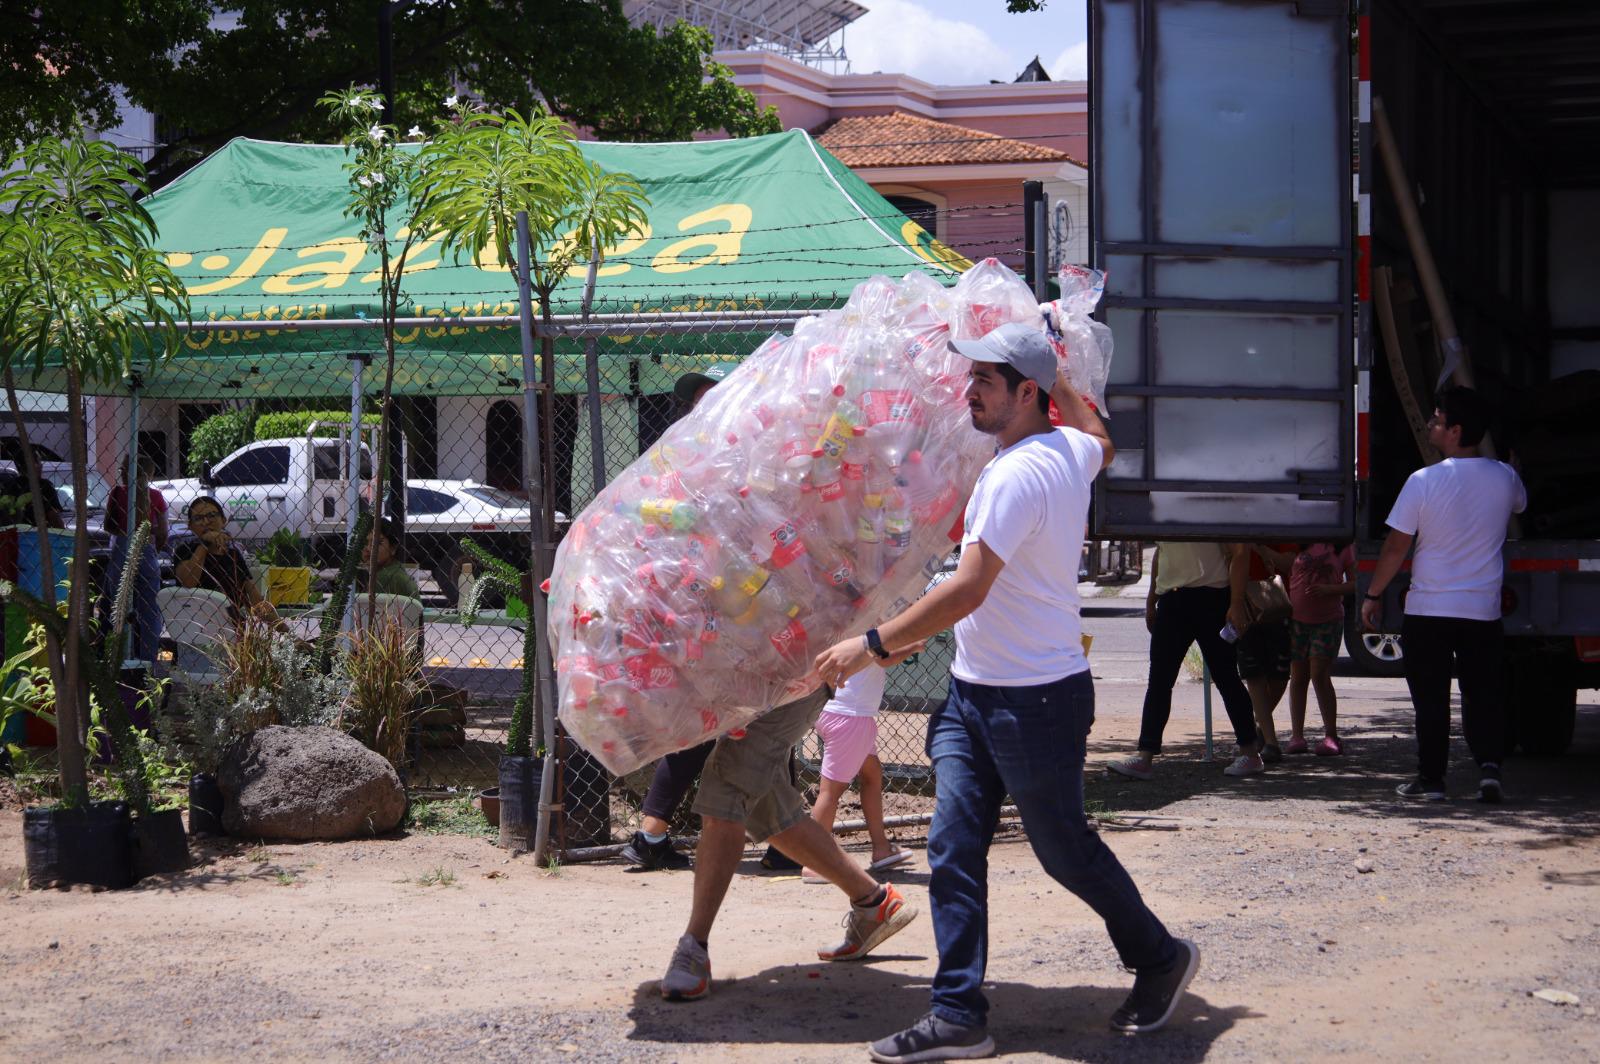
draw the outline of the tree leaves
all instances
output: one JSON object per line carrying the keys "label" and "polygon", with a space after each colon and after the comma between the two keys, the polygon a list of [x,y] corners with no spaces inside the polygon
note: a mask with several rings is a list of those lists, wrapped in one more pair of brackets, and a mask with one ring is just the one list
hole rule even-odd
{"label": "tree leaves", "polygon": [[[0,369],[41,370],[52,354],[70,363],[85,380],[116,382],[131,371],[136,356],[165,357],[177,349],[176,317],[187,314],[187,297],[182,284],[153,245],[156,224],[135,197],[146,190],[143,167],[133,157],[104,142],[84,140],[81,133],[65,137],[45,137],[8,155],[0,188]],[[167,327],[150,333],[141,324],[147,320]]]}

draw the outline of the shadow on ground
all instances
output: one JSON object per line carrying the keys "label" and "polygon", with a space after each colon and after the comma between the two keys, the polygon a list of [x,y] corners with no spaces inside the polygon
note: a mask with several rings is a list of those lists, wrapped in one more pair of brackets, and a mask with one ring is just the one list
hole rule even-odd
{"label": "shadow on ground", "polygon": [[1221,774],[1234,749],[1233,735],[1219,709],[1219,731],[1214,742],[1216,761],[1205,761],[1203,743],[1170,744],[1155,763],[1156,779],[1146,782],[1130,780],[1105,770],[1105,761],[1130,755],[1126,743],[1090,743],[1091,766],[1086,771],[1086,802],[1111,812],[1154,812],[1190,798],[1215,793],[1243,803],[1294,800],[1361,806],[1366,815],[1428,824],[1475,823],[1487,818],[1553,838],[1600,836],[1600,706],[1580,707],[1577,736],[1569,753],[1551,757],[1512,756],[1504,766],[1507,802],[1499,807],[1477,804],[1477,772],[1460,733],[1458,717],[1453,723],[1449,800],[1441,803],[1401,799],[1394,787],[1415,774],[1415,742],[1410,700],[1402,694],[1386,699],[1378,714],[1361,717],[1346,732],[1348,755],[1340,757],[1291,756],[1258,775],[1236,780]]}
{"label": "shadow on ground", "polygon": [[[776,966],[746,977],[715,982],[711,996],[693,1003],[664,1003],[653,980],[638,985],[629,1015],[633,1025],[628,1041],[676,1045],[743,1044],[860,1047],[863,1060],[866,1045],[914,1022],[928,1009],[928,978],[888,971],[870,964],[836,965]],[[1035,986],[1017,983],[992,983],[984,988],[991,1005],[990,1031],[1001,1054],[1030,1053],[1106,1062],[1158,1059],[1175,1062],[1204,1060],[1213,1042],[1240,1021],[1260,1016],[1246,1007],[1216,1008],[1195,993],[1185,995],[1167,1029],[1152,1035],[1126,1036],[1109,1030],[1108,1018],[1127,996],[1128,986]]]}

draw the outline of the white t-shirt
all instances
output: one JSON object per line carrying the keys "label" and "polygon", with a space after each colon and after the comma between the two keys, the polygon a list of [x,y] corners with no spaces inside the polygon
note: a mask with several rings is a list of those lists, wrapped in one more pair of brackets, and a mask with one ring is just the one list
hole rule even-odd
{"label": "white t-shirt", "polygon": [[1103,452],[1098,440],[1080,431],[1066,427],[1030,436],[998,452],[981,473],[966,511],[963,548],[980,540],[1006,564],[978,609],[955,625],[957,649],[951,672],[964,681],[995,686],[1020,686],[1050,683],[1088,668],[1081,644],[1077,576],[1092,482],[1100,470]]}
{"label": "white t-shirt", "polygon": [[1415,537],[1411,584],[1405,603],[1406,614],[1492,621],[1501,618],[1502,552],[1510,515],[1526,509],[1526,492],[1516,472],[1504,463],[1488,458],[1451,458],[1411,473],[1387,519],[1388,526]]}
{"label": "white t-shirt", "polygon": [[874,717],[878,715],[886,684],[887,669],[880,667],[874,662],[847,678],[843,685],[836,689],[832,698],[823,706],[823,711],[845,716],[860,717]]}

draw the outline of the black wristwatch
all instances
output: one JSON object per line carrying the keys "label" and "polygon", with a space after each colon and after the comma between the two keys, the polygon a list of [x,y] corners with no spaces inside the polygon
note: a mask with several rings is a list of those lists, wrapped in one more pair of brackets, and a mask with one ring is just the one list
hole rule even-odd
{"label": "black wristwatch", "polygon": [[1364,598],[1369,601],[1377,602],[1381,603],[1385,597],[1381,594],[1376,595],[1369,593],[1364,595]]}
{"label": "black wristwatch", "polygon": [[886,660],[891,656],[882,643],[879,633],[875,627],[866,631],[865,637],[869,651],[880,660]]}

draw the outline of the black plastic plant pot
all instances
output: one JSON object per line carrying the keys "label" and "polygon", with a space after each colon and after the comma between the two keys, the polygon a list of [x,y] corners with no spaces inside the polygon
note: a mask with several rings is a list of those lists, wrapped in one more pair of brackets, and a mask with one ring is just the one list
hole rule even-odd
{"label": "black plastic plant pot", "polygon": [[499,847],[515,851],[530,851],[535,840],[542,762],[532,757],[502,756],[499,767]]}
{"label": "black plastic plant pot", "polygon": [[224,835],[222,816],[225,802],[223,794],[215,776],[209,773],[201,773],[193,776],[189,784],[189,833],[196,835]]}
{"label": "black plastic plant pot", "polygon": [[121,889],[134,883],[130,811],[126,802],[96,802],[85,808],[61,809],[28,808],[24,814],[25,863],[29,884],[35,888],[82,885]]}
{"label": "black plastic plant pot", "polygon": [[133,857],[135,878],[140,879],[151,875],[179,872],[188,868],[189,856],[182,811],[178,809],[168,809],[137,817],[133,820]]}

